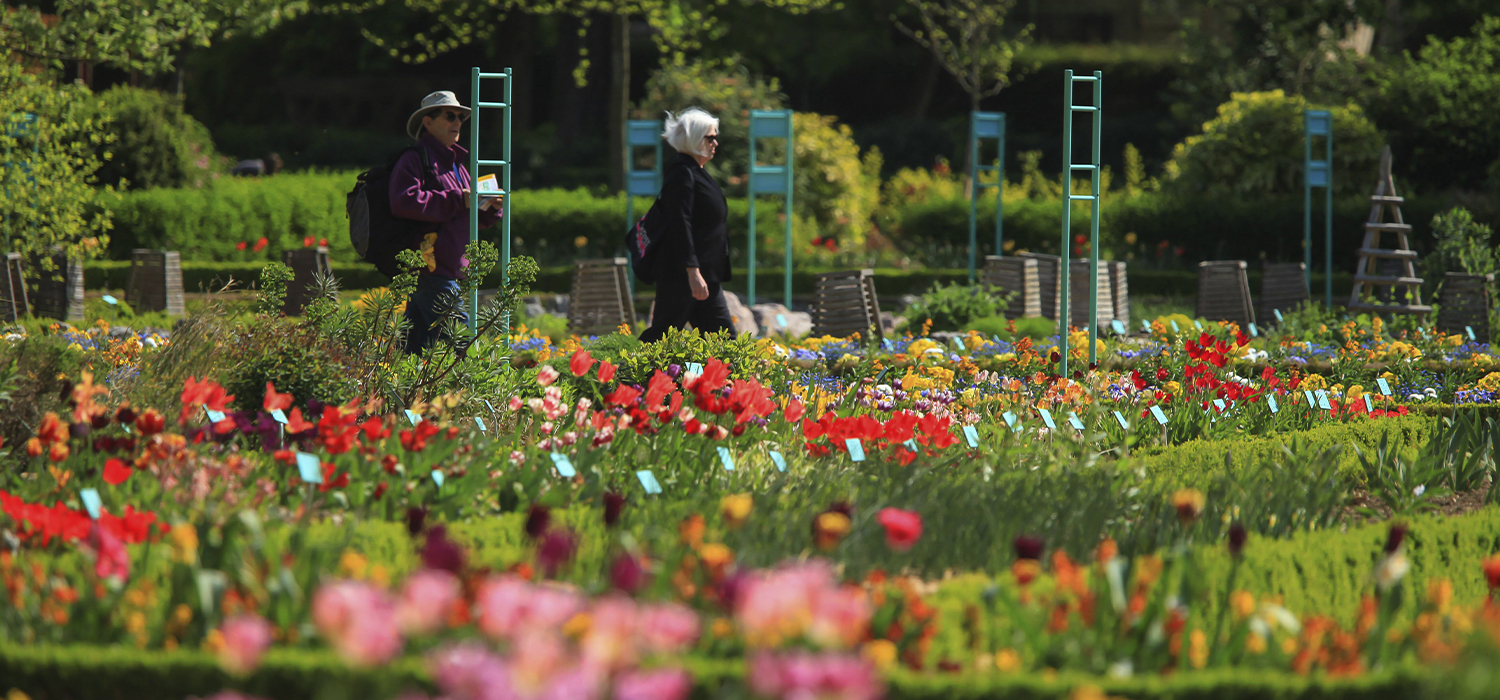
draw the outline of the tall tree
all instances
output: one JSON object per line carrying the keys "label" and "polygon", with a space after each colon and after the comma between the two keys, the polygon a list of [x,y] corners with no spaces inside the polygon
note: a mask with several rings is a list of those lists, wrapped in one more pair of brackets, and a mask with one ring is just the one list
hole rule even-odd
{"label": "tall tree", "polygon": [[56,0],[50,13],[35,5],[5,5],[0,17],[0,49],[60,69],[65,62],[79,62],[81,77],[87,82],[89,65],[104,64],[157,76],[172,71],[181,53],[194,47],[208,47],[215,39],[241,32],[261,32],[306,9],[306,0]]}
{"label": "tall tree", "polygon": [[1014,32],[1007,31],[1005,25],[1009,11],[1014,7],[1015,0],[906,0],[907,5],[919,14],[920,26],[913,28],[894,15],[891,19],[899,29],[931,52],[940,65],[952,75],[970,98],[971,111],[977,111],[981,100],[996,94],[1013,83],[1016,56],[1030,41],[1030,34],[1034,27],[1029,24]]}

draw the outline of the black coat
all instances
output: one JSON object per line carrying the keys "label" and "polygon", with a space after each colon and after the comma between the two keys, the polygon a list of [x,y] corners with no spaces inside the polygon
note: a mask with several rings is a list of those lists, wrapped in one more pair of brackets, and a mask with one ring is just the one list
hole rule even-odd
{"label": "black coat", "polygon": [[685,268],[698,267],[706,282],[723,282],[732,279],[728,253],[727,206],[725,196],[713,178],[690,155],[680,154],[664,171],[660,201],[664,218],[664,237],[659,247],[655,268],[659,279],[685,275]]}

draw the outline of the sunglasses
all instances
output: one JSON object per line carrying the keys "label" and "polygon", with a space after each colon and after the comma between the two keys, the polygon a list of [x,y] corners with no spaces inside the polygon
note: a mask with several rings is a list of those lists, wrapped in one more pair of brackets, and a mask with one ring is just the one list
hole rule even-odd
{"label": "sunglasses", "polygon": [[704,141],[712,142],[717,143],[719,139],[718,135],[707,135],[704,137]]}
{"label": "sunglasses", "polygon": [[450,122],[462,123],[468,119],[468,115],[450,110],[444,110],[440,115],[434,115],[434,119],[439,118],[443,118]]}

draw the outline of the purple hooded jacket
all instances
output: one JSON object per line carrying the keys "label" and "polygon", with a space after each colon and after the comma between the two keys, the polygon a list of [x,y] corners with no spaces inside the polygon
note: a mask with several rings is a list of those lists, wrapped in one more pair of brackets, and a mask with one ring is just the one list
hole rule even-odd
{"label": "purple hooded jacket", "polygon": [[[419,250],[429,265],[424,273],[447,279],[461,279],[469,262],[463,255],[468,241],[469,214],[464,205],[463,189],[471,189],[471,179],[464,164],[469,152],[457,144],[446,148],[430,134],[423,131],[418,142],[434,161],[426,166],[436,171],[439,190],[424,189],[423,149],[408,151],[400,158],[390,176],[390,198],[393,215],[400,218],[441,224],[436,233],[426,235]],[[479,228],[484,229],[494,225],[503,213],[499,206],[479,213]]]}

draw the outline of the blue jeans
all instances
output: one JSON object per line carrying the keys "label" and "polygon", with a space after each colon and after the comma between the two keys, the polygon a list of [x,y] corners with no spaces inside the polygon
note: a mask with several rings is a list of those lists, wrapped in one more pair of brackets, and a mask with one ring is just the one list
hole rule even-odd
{"label": "blue jeans", "polygon": [[439,309],[453,305],[458,307],[457,319],[459,323],[467,324],[468,316],[463,307],[458,281],[431,275],[420,275],[416,288],[408,300],[404,315],[411,325],[407,336],[405,349],[408,354],[419,353],[434,341],[448,338],[440,327],[435,327],[442,317]]}

